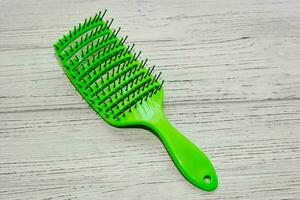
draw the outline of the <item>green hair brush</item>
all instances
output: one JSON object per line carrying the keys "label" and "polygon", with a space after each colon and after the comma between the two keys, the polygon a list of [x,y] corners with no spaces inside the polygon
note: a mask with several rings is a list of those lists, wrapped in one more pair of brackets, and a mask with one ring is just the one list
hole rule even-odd
{"label": "green hair brush", "polygon": [[56,54],[67,76],[76,89],[94,110],[108,123],[114,126],[119,127],[134,126],[149,129],[157,135],[163,143],[172,159],[183,176],[194,185],[206,191],[212,191],[217,187],[218,183],[217,176],[214,168],[210,161],[204,153],[172,126],[163,113],[163,81],[159,80],[161,74],[153,74],[154,67],[146,67],[147,59],[142,61],[139,58],[141,52],[137,53],[133,51],[134,45],[126,46],[125,43],[127,37],[119,39],[117,36],[121,28],[114,30],[110,29],[113,19],[109,21],[103,21],[106,12],[100,12],[76,26],[54,44]]}

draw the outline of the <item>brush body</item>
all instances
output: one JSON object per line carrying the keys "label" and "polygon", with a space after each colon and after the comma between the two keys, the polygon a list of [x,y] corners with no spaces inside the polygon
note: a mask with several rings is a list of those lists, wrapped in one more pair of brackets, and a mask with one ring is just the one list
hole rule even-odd
{"label": "brush body", "polygon": [[163,81],[159,80],[161,74],[153,74],[154,67],[146,67],[147,60],[140,61],[139,57],[140,53],[133,52],[134,45],[126,46],[125,43],[127,36],[121,39],[117,36],[120,29],[112,30],[110,27],[113,20],[109,21],[103,21],[105,11],[87,19],[82,23],[76,26],[54,44],[56,54],[66,74],[76,89],[95,111],[108,123],[117,127],[137,126],[149,129],[157,135],[163,143],[175,164],[184,177],[193,184],[198,187],[205,190],[210,191],[214,190],[218,184],[217,176],[213,166],[205,154],[172,126],[166,118],[163,112]]}

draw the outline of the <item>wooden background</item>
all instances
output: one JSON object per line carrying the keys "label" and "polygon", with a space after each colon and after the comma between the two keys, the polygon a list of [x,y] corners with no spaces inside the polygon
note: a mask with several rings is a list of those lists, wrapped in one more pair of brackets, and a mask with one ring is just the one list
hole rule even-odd
{"label": "wooden background", "polygon": [[[136,0],[113,1],[79,0],[75,1],[57,0],[0,0],[0,199],[112,199],[116,200],[165,199],[231,199],[300,199],[300,38],[300,0],[218,0],[170,0],[166,1]],[[165,81],[165,112],[174,125],[209,155],[218,172],[220,184],[216,192],[208,193],[194,187],[183,178],[174,166],[160,141],[148,131],[139,129],[120,129],[109,126],[93,112],[76,92],[67,79],[55,58],[52,44],[71,27],[104,8],[108,9],[107,19],[115,17],[114,27],[122,26],[121,35],[129,35],[128,43],[136,43],[136,50],[143,50],[143,58],[148,57],[151,64],[157,64],[157,71],[162,71]]]}

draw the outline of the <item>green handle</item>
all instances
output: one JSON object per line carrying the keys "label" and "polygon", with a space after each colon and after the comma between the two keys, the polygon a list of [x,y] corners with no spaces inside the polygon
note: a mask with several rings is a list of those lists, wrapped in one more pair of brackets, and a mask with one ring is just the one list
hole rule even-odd
{"label": "green handle", "polygon": [[164,116],[164,118],[160,118],[156,120],[152,120],[152,123],[148,125],[154,130],[154,131],[158,136],[164,144],[172,159],[175,163],[177,167],[186,179],[194,185],[202,189],[207,191],[211,191],[215,190],[218,185],[218,181],[217,177],[216,172],[212,164],[206,155],[196,146],[178,131],[172,125]]}

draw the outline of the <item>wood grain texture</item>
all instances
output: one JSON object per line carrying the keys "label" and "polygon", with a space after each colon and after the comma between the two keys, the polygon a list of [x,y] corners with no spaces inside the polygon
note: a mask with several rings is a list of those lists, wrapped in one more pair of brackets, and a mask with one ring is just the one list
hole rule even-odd
{"label": "wood grain texture", "polygon": [[[300,199],[300,12],[300,0],[243,0],[211,1],[182,0],[156,1],[144,0],[88,1],[46,0],[40,1],[0,0],[0,199],[171,199]],[[215,192],[209,193],[200,190],[191,185],[179,174],[159,140],[145,129],[120,129],[109,126],[95,114],[75,91],[63,73],[55,58],[52,44],[71,27],[104,8],[108,9],[108,17],[115,17],[114,27],[122,26],[121,35],[129,35],[129,43],[136,43],[136,49],[144,51],[142,57],[148,57],[151,64],[157,64],[157,71],[162,71],[165,81],[165,112],[177,128],[208,154],[217,169],[220,181],[219,187]]]}

